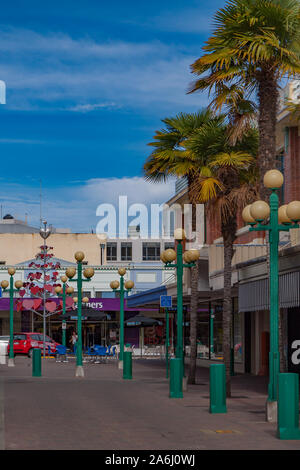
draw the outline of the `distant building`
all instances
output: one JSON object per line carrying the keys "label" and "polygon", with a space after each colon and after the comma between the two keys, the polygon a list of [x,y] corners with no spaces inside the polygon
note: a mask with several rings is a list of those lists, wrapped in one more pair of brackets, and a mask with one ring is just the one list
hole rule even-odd
{"label": "distant building", "polygon": [[38,228],[28,225],[27,221],[23,221],[18,219],[16,219],[10,214],[8,214],[3,217],[3,219],[0,219],[0,233],[39,233],[39,228]]}

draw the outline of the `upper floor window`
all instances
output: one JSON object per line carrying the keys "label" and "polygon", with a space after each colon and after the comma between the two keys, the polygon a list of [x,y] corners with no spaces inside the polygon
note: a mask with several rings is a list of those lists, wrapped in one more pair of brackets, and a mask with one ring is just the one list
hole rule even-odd
{"label": "upper floor window", "polygon": [[171,249],[175,250],[175,246],[174,242],[166,242],[164,245],[164,249],[167,250],[167,249]]}
{"label": "upper floor window", "polygon": [[107,261],[117,261],[117,243],[113,242],[109,242],[111,243],[107,243]]}
{"label": "upper floor window", "polygon": [[128,242],[125,242],[121,243],[121,260],[124,261],[131,261],[132,259],[132,243]]}
{"label": "upper floor window", "polygon": [[151,243],[143,243],[143,261],[159,261],[160,259],[160,243],[157,243],[153,242]]}

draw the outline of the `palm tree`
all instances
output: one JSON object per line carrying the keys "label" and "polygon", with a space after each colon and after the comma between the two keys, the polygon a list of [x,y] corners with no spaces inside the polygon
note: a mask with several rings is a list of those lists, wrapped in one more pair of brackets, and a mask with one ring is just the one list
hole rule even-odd
{"label": "palm tree", "polygon": [[254,128],[250,130],[233,146],[231,142],[231,127],[224,125],[213,131],[214,139],[205,134],[194,135],[186,144],[188,150],[198,155],[205,155],[197,175],[191,188],[192,202],[206,203],[208,211],[216,216],[220,224],[224,247],[224,280],[223,303],[223,351],[226,370],[226,388],[227,396],[231,396],[230,363],[231,338],[230,331],[232,308],[231,283],[232,275],[232,260],[234,253],[234,243],[236,239],[237,221],[237,215],[243,207],[257,198],[257,174],[256,159],[258,143],[258,136]]}
{"label": "palm tree", "polygon": [[[173,149],[166,149],[165,144],[166,140],[175,142],[174,134],[170,128],[171,135],[166,138],[167,131],[156,132],[157,142],[162,137],[162,145],[155,145],[155,149],[147,160],[144,167],[146,177],[153,181],[165,180],[170,175],[182,176],[187,175],[189,179],[189,198],[194,203],[206,203],[219,217],[224,244],[224,294],[223,317],[223,342],[224,360],[226,367],[226,375],[227,393],[230,397],[230,333],[231,311],[231,265],[233,254],[233,244],[236,238],[237,214],[239,209],[257,197],[257,193],[255,189],[255,157],[257,153],[257,132],[252,128],[238,140],[234,146],[231,142],[231,125],[226,124],[224,116],[215,117],[209,112],[210,118],[188,136],[180,141]],[[196,345],[196,332],[191,335],[191,355],[195,353]],[[195,374],[196,354],[191,360],[190,375]],[[196,312],[191,317],[191,327],[195,328],[196,318]]]}
{"label": "palm tree", "polygon": [[[187,139],[204,127],[208,125],[221,123],[225,120],[223,116],[215,117],[211,110],[207,109],[193,114],[182,113],[172,118],[167,118],[162,121],[166,127],[163,130],[157,131],[154,137],[154,141],[149,144],[154,149],[144,165],[144,172],[147,179],[156,182],[163,180],[164,182],[170,175],[185,176],[188,178],[188,187],[189,199],[191,202],[191,188],[194,182],[198,167],[192,152],[186,150],[185,145]],[[195,267],[191,269],[191,293],[190,316],[190,363],[188,379],[188,383],[195,384],[197,349],[197,320],[198,298],[198,276],[199,262]],[[196,215],[195,206],[192,209],[192,230],[195,231],[196,227]]]}
{"label": "palm tree", "polygon": [[225,88],[235,87],[243,89],[248,99],[255,92],[258,99],[259,116],[258,120],[259,130],[259,140],[258,161],[260,172],[260,194],[262,198],[266,199],[266,191],[263,185],[263,177],[266,171],[276,166],[276,123],[278,100],[278,88],[280,80],[284,77],[293,77],[300,72],[300,4],[298,0],[229,0],[224,7],[214,15],[215,29],[203,48],[204,54],[191,65],[192,72],[200,77],[190,88],[189,93],[201,90],[207,90],[213,92],[219,106],[227,100],[223,101]]}

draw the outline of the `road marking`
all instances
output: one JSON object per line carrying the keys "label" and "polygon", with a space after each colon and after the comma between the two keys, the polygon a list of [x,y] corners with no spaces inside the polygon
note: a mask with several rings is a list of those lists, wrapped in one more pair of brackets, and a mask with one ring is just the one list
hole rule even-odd
{"label": "road marking", "polygon": [[233,430],[217,430],[214,432],[221,434],[234,434],[238,433],[239,434],[243,434],[239,431]]}
{"label": "road marking", "polygon": [[214,430],[204,429],[200,429],[200,432],[207,434],[213,435],[218,434],[242,434],[242,432],[241,431],[233,430]]}

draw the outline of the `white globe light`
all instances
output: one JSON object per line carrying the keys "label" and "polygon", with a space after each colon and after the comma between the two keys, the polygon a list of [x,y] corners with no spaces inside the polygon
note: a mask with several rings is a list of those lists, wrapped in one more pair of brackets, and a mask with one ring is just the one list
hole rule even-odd
{"label": "white globe light", "polygon": [[257,221],[262,221],[269,217],[270,213],[270,208],[268,204],[264,201],[256,201],[251,205],[250,212],[251,216]]}

